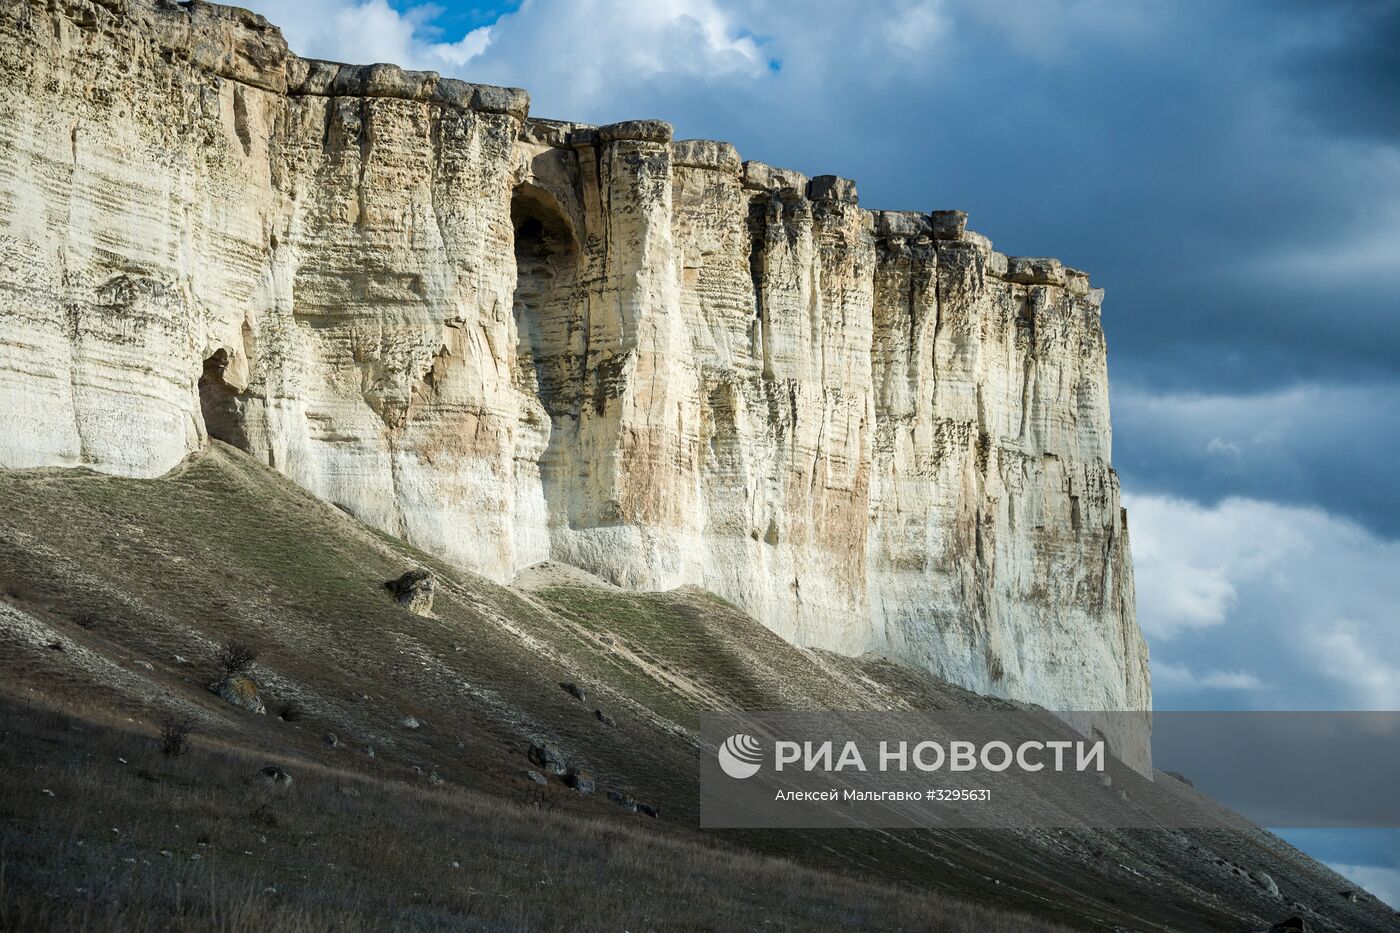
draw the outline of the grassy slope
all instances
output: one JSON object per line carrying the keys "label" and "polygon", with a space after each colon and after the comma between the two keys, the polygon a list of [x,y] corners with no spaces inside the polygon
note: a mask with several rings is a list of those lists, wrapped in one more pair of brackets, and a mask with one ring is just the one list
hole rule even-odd
{"label": "grassy slope", "polygon": [[[589,816],[560,812],[546,792],[511,802],[451,786],[397,781],[337,761],[320,765],[274,752],[257,755],[207,739],[181,758],[164,757],[154,736],[127,722],[81,718],[5,701],[0,708],[9,720],[0,755],[8,779],[0,787],[4,855],[0,857],[0,929],[371,931],[387,929],[498,930],[534,929],[631,930],[842,929],[1045,930],[1051,927],[992,909],[801,867],[779,859],[707,845],[602,812]],[[272,761],[296,773],[291,789],[273,790],[249,776]]]}
{"label": "grassy slope", "polygon": [[[0,473],[0,677],[11,700],[77,713],[78,723],[52,716],[52,729],[9,729],[0,760],[12,789],[1,809],[9,897],[30,909],[39,886],[54,884],[80,838],[111,856],[118,835],[55,833],[43,807],[67,799],[64,821],[90,825],[91,788],[107,786],[124,813],[146,793],[156,808],[199,804],[209,825],[246,827],[262,793],[240,782],[264,758],[281,762],[299,778],[267,836],[313,834],[342,849],[334,875],[312,870],[269,902],[260,893],[264,879],[298,873],[298,847],[261,852],[243,836],[213,837],[223,909],[302,911],[309,929],[355,902],[315,892],[353,892],[369,910],[395,909],[402,924],[427,926],[468,916],[505,928],[558,926],[578,906],[602,928],[862,927],[955,929],[942,897],[971,898],[1084,926],[1192,929],[1241,928],[1292,911],[1214,865],[1213,856],[1266,870],[1300,898],[1323,929],[1383,929],[1374,902],[1353,907],[1334,901],[1340,879],[1273,839],[1147,834],[861,832],[700,834],[696,822],[694,718],[699,708],[955,708],[994,703],[888,662],[845,658],[790,647],[726,603],[697,590],[641,595],[565,582],[517,591],[457,571],[343,515],[241,454],[219,446],[161,480],[137,481],[73,472]],[[292,700],[307,711],[295,724],[235,711],[206,692],[218,644],[236,637],[263,649],[256,672],[272,712]],[[655,823],[553,783],[543,790],[523,776],[530,741],[550,741],[610,786],[661,808]],[[435,619],[420,619],[392,604],[381,584],[416,564],[439,575]],[[174,764],[151,752],[153,724],[173,712],[197,719],[196,752]],[[790,876],[797,890],[762,907],[771,895],[744,882]],[[549,863],[585,861],[599,857],[605,872],[547,872]],[[188,830],[165,837],[153,831],[144,849],[189,846]],[[805,862],[820,874],[740,853],[736,847]],[[892,888],[849,880],[850,873],[922,891],[891,898]],[[40,773],[59,797],[40,795],[29,760],[49,763]],[[120,748],[155,781],[107,761]],[[360,798],[336,796],[336,784],[368,781]],[[414,838],[433,853],[420,885]],[[558,688],[567,679],[588,688],[586,705]],[[404,850],[394,858],[375,859],[377,837]],[[143,897],[168,896],[166,881],[144,883]],[[463,838],[445,837],[442,824],[473,827]],[[490,889],[508,908],[462,891]],[[46,722],[11,705],[9,719]],[[554,879],[538,897],[533,886],[542,871]],[[618,721],[609,728],[592,714],[599,707]],[[423,721],[418,731],[398,725],[406,714]],[[449,849],[463,867],[445,875]]]}

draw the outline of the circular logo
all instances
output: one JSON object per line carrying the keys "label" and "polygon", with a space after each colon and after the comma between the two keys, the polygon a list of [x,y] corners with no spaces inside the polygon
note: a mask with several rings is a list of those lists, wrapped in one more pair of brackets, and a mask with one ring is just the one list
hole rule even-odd
{"label": "circular logo", "polygon": [[761,769],[762,749],[758,740],[746,734],[736,734],[729,737],[718,749],[718,761],[725,774],[732,778],[743,779],[751,777]]}

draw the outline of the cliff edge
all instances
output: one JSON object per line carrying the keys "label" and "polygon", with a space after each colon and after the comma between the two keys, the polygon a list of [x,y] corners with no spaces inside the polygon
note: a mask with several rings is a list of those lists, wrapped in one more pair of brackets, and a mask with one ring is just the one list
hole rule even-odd
{"label": "cliff edge", "polygon": [[[1148,709],[1147,652],[1135,620],[1127,526],[1113,469],[1100,290],[1055,260],[1004,257],[957,212],[872,212],[859,207],[854,183],[746,162],[726,143],[675,140],[659,120],[596,127],[529,118],[527,94],[378,65],[357,67],[297,58],[262,16],[195,0],[72,0],[46,6],[20,0],[0,7],[0,468],[76,465],[139,478],[163,474],[214,437],[244,449],[370,524],[500,582],[543,560],[562,561],[634,590],[699,585],[728,599],[795,644],[897,657],[970,689],[1065,710]],[[1109,736],[1121,757],[1146,765],[1146,736]]]}

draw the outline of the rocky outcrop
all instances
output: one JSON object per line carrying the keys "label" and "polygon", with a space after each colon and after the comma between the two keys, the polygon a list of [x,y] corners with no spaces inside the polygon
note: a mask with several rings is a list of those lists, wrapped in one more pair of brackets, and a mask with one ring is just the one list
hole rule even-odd
{"label": "rocky outcrop", "polygon": [[[672,140],[669,124],[642,120],[598,127],[529,118],[526,94],[382,65],[355,67],[297,58],[261,16],[204,2],[73,0],[46,6],[21,0],[0,9],[0,467],[79,466],[142,477],[164,473],[212,437],[242,448],[367,522],[497,581],[548,558],[636,589],[700,585],[728,598],[792,641],[849,653],[883,651],[977,690],[1069,710],[1144,709],[1149,703],[1146,651],[1135,623],[1127,528],[1112,467],[1101,293],[1057,260],[1006,258],[958,212],[873,212],[860,208],[855,183],[743,161],[727,143]],[[1144,757],[1144,736],[1113,736],[1120,754]]]}
{"label": "rocky outcrop", "polygon": [[405,572],[399,577],[384,584],[395,600],[407,610],[420,616],[431,616],[435,589],[433,576],[428,571],[418,569]]}
{"label": "rocky outcrop", "polygon": [[227,703],[256,714],[265,715],[266,709],[256,683],[250,678],[242,674],[230,674],[222,679],[209,685],[209,690]]}

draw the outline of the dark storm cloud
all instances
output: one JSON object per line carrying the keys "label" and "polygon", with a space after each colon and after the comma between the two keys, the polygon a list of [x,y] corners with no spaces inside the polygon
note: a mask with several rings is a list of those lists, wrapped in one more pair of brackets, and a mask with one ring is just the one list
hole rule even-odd
{"label": "dark storm cloud", "polygon": [[1293,13],[1316,25],[1310,41],[1292,59],[1284,71],[1293,81],[1294,92],[1320,125],[1331,130],[1364,138],[1391,141],[1400,140],[1400,4],[1391,0],[1310,0],[1293,4]]}
{"label": "dark storm cloud", "polygon": [[853,55],[799,29],[767,29],[784,72],[769,82],[738,81],[721,93],[709,85],[658,82],[641,97],[649,112],[677,104],[682,132],[734,139],[746,156],[856,177],[868,207],[964,207],[977,228],[1012,253],[1054,254],[1089,270],[1110,291],[1106,314],[1115,378],[1168,390],[1257,391],[1296,381],[1400,378],[1400,316],[1388,273],[1400,262],[1400,154],[1381,142],[1348,138],[1315,119],[1318,113],[1362,108],[1400,115],[1394,81],[1370,85],[1361,77],[1383,65],[1357,66],[1344,88],[1325,90],[1304,80],[1322,61],[1365,62],[1379,56],[1377,33],[1322,6],[1197,3],[1155,7],[1099,29],[1052,20],[1031,37],[1007,32],[1006,25],[953,4],[945,30],[921,57]]}
{"label": "dark storm cloud", "polygon": [[1390,383],[1348,386],[1303,385],[1279,391],[1246,395],[1164,395],[1114,387],[1115,463],[1137,493],[1173,493],[1211,504],[1231,494],[1295,505],[1316,505],[1390,538],[1400,538],[1400,511],[1394,479],[1400,456],[1400,388]]}

